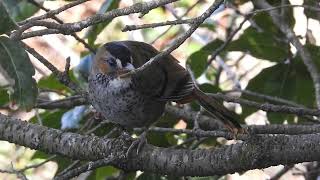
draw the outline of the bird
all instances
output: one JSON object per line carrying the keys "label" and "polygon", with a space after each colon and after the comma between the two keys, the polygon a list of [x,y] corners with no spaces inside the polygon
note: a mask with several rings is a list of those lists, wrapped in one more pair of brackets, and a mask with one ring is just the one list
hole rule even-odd
{"label": "bird", "polygon": [[105,118],[111,122],[127,128],[144,127],[148,127],[159,119],[164,112],[165,106],[167,102],[175,102],[181,104],[188,103],[194,101],[198,102],[207,112],[225,124],[225,126],[233,132],[239,132],[242,128],[232,115],[232,112],[219,103],[218,100],[208,95],[199,89],[193,80],[191,75],[184,67],[180,65],[178,60],[169,54],[155,61],[139,71],[134,72],[137,68],[141,67],[160,52],[151,45],[143,42],[135,41],[114,41],[106,43],[99,48],[93,60],[91,69],[88,80],[89,97],[92,105]]}

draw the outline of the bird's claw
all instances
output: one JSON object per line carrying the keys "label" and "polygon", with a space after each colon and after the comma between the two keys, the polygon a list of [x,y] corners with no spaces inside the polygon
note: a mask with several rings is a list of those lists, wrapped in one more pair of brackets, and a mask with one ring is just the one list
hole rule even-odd
{"label": "bird's claw", "polygon": [[199,133],[202,129],[200,127],[194,126],[192,130],[192,132],[197,139],[199,140],[201,136],[199,136],[199,135],[198,131]]}
{"label": "bird's claw", "polygon": [[238,139],[238,136],[242,134],[247,134],[248,133],[246,129],[242,128],[231,127],[227,126],[227,128],[232,134],[233,139]]}
{"label": "bird's claw", "polygon": [[147,142],[146,132],[143,132],[138,138],[134,140],[128,149],[126,153],[126,156],[129,157],[129,156],[134,149],[136,148],[136,155],[138,155],[140,151]]}

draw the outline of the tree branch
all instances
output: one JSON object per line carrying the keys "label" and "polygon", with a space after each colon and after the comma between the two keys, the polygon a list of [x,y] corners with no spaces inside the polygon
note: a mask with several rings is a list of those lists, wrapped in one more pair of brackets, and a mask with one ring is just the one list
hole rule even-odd
{"label": "tree branch", "polygon": [[164,57],[165,56],[169,55],[170,53],[176,49],[182,44],[183,44],[185,40],[189,38],[198,27],[219,7],[224,1],[222,0],[217,0],[201,15],[197,18],[197,22],[196,20],[190,27],[189,30],[184,33],[179,37],[175,39],[171,45],[166,49],[157,55],[140,67],[130,72],[131,73],[135,73],[139,71],[141,71],[151,64]]}
{"label": "tree branch", "polygon": [[123,156],[132,142],[131,138],[122,136],[116,139],[105,139],[94,136],[85,136],[53,129],[33,124],[23,121],[0,115],[0,139],[49,153],[62,155],[74,159],[79,159],[93,161],[110,157],[118,157],[109,164],[127,170],[139,170],[161,174],[170,174],[178,176],[198,176],[221,175],[252,169],[268,167],[274,165],[285,164],[283,165],[310,161],[314,161],[320,159],[320,134],[296,135],[291,136],[285,135],[259,135],[251,136],[247,141],[241,142],[228,146],[227,145],[211,149],[188,150],[184,149],[160,148],[149,145],[145,145],[138,155],[133,155],[127,159]]}
{"label": "tree branch", "polygon": [[197,18],[193,18],[189,19],[184,19],[186,20],[181,19],[170,21],[155,23],[139,25],[126,25],[122,30],[122,32],[124,32],[136,30],[140,29],[153,28],[163,26],[173,25],[186,24],[194,24],[197,20]]}
{"label": "tree branch", "polygon": [[[95,54],[95,50],[91,47],[89,47],[91,46],[84,41],[86,40],[81,39],[76,33],[72,33],[71,36],[72,36],[79,42],[84,45],[84,47],[88,49],[91,53]],[[46,8],[42,5],[34,0],[27,0],[36,6],[47,12],[47,13],[50,12],[50,9]],[[65,23],[59,18],[53,15],[50,17],[59,23],[61,24]]]}
{"label": "tree branch", "polygon": [[[36,20],[30,20],[19,28],[19,29],[11,34],[11,38],[16,39],[24,39],[36,36],[46,35],[47,34],[60,33],[66,35],[72,34],[72,33],[80,31],[85,28],[90,26],[96,24],[110,20],[116,17],[132,14],[134,13],[145,12],[172,2],[176,1],[178,0],[164,0],[156,1],[155,0],[141,3],[137,3],[131,6],[120,9],[115,9],[108,12],[104,14],[97,14],[78,22],[61,24],[51,22]],[[40,30],[24,33],[23,32],[33,26],[43,26],[49,29]]]}

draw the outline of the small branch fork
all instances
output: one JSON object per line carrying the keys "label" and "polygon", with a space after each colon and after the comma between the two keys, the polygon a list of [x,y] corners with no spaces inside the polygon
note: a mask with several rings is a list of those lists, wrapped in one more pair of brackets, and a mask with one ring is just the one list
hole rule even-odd
{"label": "small branch fork", "polygon": [[71,80],[68,73],[69,73],[70,65],[70,60],[69,56],[66,60],[65,70],[62,72],[60,71],[45,58],[41,55],[33,48],[24,43],[22,43],[23,47],[31,54],[36,58],[51,71],[57,77],[60,82],[76,92],[80,94],[86,94],[79,88],[77,84],[72,81]]}
{"label": "small branch fork", "polygon": [[[91,53],[95,54],[95,50],[75,33],[72,33],[71,36],[72,36],[79,42],[84,45],[84,47],[88,49]],[[40,8],[48,13],[50,12],[50,9],[48,9],[43,6],[34,0],[27,0],[36,6]],[[59,18],[54,15],[50,15],[50,17],[56,21],[61,24],[64,24],[64,22]],[[72,5],[72,7],[76,5],[78,5],[84,2],[87,2],[85,1],[81,1],[79,2],[73,3],[68,4],[67,7],[71,7],[70,4]],[[20,23],[22,22],[18,23],[19,25],[23,25]]]}
{"label": "small branch fork", "polygon": [[[58,34],[58,33],[62,34],[67,35],[80,31],[85,28],[95,24],[110,20],[117,17],[131,14],[136,13],[147,12],[150,10],[164,5],[170,3],[177,1],[178,0],[165,0],[157,1],[155,0],[141,3],[137,3],[131,6],[120,9],[115,9],[104,14],[97,14],[81,21],[72,23],[59,24],[52,22],[43,21],[41,20],[53,16],[65,10],[66,9],[82,3],[87,1],[85,0],[80,0],[62,7],[56,10],[49,11],[49,12],[41,16],[36,17],[20,23],[21,25],[18,30],[14,31],[11,35],[11,39],[24,39],[32,37],[45,35],[50,34]],[[24,31],[34,26],[43,26],[49,29],[45,29],[29,32],[24,33]]]}
{"label": "small branch fork", "polygon": [[131,71],[131,73],[135,73],[139,71],[141,71],[151,64],[160,59],[168,55],[173,51],[178,48],[181,44],[183,44],[185,40],[189,38],[196,29],[218,8],[224,1],[222,0],[217,0],[201,15],[198,17],[196,19],[191,25],[189,29],[189,30],[184,33],[179,37],[175,39],[171,45],[166,49],[154,57],[149,61],[142,66],[138,68],[135,70]]}

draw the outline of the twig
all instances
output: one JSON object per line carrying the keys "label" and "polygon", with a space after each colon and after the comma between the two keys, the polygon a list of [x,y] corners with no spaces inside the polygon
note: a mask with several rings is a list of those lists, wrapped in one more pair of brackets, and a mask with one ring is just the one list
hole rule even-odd
{"label": "twig", "polygon": [[[151,126],[150,131],[164,133],[171,132],[169,133],[179,134],[183,133],[194,136],[199,137],[223,137],[227,139],[234,139],[234,134],[230,132],[226,131],[217,130],[213,131],[207,131],[199,129],[195,131],[196,130],[186,129],[178,129],[170,128],[156,127],[152,127]],[[238,134],[237,139],[242,140],[244,140],[248,138],[248,135],[246,134]],[[143,130],[142,128],[134,128],[134,130],[139,132]]]}
{"label": "twig", "polygon": [[71,80],[69,75],[70,63],[70,58],[69,56],[66,60],[65,68],[64,72],[60,72],[57,76],[58,80],[63,84],[64,84],[76,92],[81,92],[81,90],[79,90],[79,88],[77,84],[76,84],[72,81]]}
{"label": "twig", "polygon": [[67,167],[58,174],[56,176],[58,177],[68,172],[73,169],[74,169],[74,167],[78,165],[78,163],[79,165],[81,161],[80,160],[76,160],[74,161]]}
{"label": "twig", "polygon": [[286,166],[282,169],[276,174],[272,177],[271,176],[270,180],[278,180],[279,179],[286,173],[295,166],[293,165],[289,165],[287,166]]}
{"label": "twig", "polygon": [[242,105],[246,105],[247,106],[252,107],[268,112],[272,112],[283,113],[294,114],[298,116],[310,115],[315,116],[320,116],[320,110],[316,109],[303,108],[287,106],[285,105],[277,105],[266,103],[259,103],[252,101],[247,100],[235,97],[233,97],[221,94],[222,93],[219,93],[215,94],[209,94],[209,95],[219,99],[226,100],[224,101],[238,103]]}
{"label": "twig", "polygon": [[[175,17],[178,19],[180,19],[188,14],[199,2],[204,1],[202,0],[198,0],[198,1],[188,8],[184,14],[179,17]],[[171,26],[159,35],[152,41],[151,40],[150,44],[154,44],[157,40],[168,32],[169,32],[169,30],[173,27],[171,24]]]}
{"label": "twig", "polygon": [[248,13],[251,14],[255,14],[259,13],[266,12],[279,9],[286,8],[296,8],[298,7],[308,9],[308,10],[320,12],[320,8],[312,7],[314,6],[302,5],[296,5],[287,4],[283,5],[272,7],[256,10],[252,12]]}
{"label": "twig", "polygon": [[270,96],[268,95],[255,92],[248,90],[240,90],[239,88],[238,92],[239,91],[243,94],[250,96],[256,97],[261,99],[265,101],[269,101],[271,102],[284,104],[292,106],[297,107],[305,108],[306,107],[302,105],[295,102],[291,101],[278,97],[274,96]]}
{"label": "twig", "polygon": [[43,165],[57,157],[57,155],[53,155],[51,156],[42,162],[37,164],[32,165],[24,167],[25,168],[18,170],[21,172],[28,170],[28,169],[37,168]]}
{"label": "twig", "polygon": [[3,173],[14,174],[19,178],[23,180],[28,180],[25,174],[22,172],[14,169],[13,165],[11,163],[12,167],[12,170],[4,170],[0,169],[0,173]]}
{"label": "twig", "polygon": [[80,105],[88,104],[87,99],[82,96],[78,95],[74,95],[76,96],[72,96],[59,100],[52,101],[46,102],[41,102],[35,105],[36,108],[48,109],[65,108],[71,108]]}
{"label": "twig", "polygon": [[39,114],[39,110],[37,107],[35,110],[35,114],[39,125],[43,125],[43,123],[42,119]]}
{"label": "twig", "polygon": [[72,2],[61,7],[57,9],[48,11],[46,14],[39,16],[28,19],[25,20],[18,23],[18,25],[21,25],[32,22],[33,21],[49,18],[50,18],[68,9],[83,3],[87,1],[91,1],[89,0],[78,0],[73,2]]}
{"label": "twig", "polygon": [[84,94],[77,84],[76,84],[72,81],[71,80],[68,73],[69,72],[70,64],[70,58],[67,58],[66,60],[65,71],[63,72],[60,71],[46,59],[36,51],[32,48],[27,45],[28,44],[23,43],[22,44],[26,50],[36,58],[44,65],[50,70],[51,70],[53,74],[57,77],[60,82],[70,88],[76,92],[81,93],[79,94]]}
{"label": "twig", "polygon": [[141,71],[151,64],[164,57],[165,56],[169,55],[169,54],[180,46],[186,39],[190,37],[193,33],[205,20],[206,19],[223,3],[223,0],[217,0],[219,1],[215,1],[201,16],[200,15],[197,19],[191,26],[188,31],[187,31],[182,35],[174,40],[172,44],[165,50],[160,53],[154,57],[149,61],[142,66],[132,71],[131,72],[131,73],[135,73],[139,71]]}
{"label": "twig", "polygon": [[34,50],[36,49],[32,48],[26,44],[24,43],[20,43],[23,45],[24,49],[25,49],[37,59],[45,66],[55,75],[59,74],[60,72],[59,70],[46,59],[36,51]]}
{"label": "twig", "polygon": [[192,19],[187,19],[183,20],[181,19],[170,21],[155,23],[146,24],[140,25],[126,25],[122,30],[122,32],[124,32],[136,30],[140,29],[153,28],[163,26],[173,25],[186,24],[192,24],[196,22],[197,20],[197,18],[190,18]]}
{"label": "twig", "polygon": [[93,170],[100,167],[109,165],[118,158],[117,158],[113,156],[103,159],[87,163],[79,167],[68,171],[63,174],[60,174],[55,177],[54,180],[60,180],[71,179],[71,178],[79,175],[84,172],[88,171]]}
{"label": "twig", "polygon": [[[88,49],[90,52],[91,50],[91,53],[95,54],[95,50],[87,43],[82,39],[75,33],[72,33],[71,36],[72,36],[79,42],[84,45],[84,47]],[[51,10],[47,8],[46,8],[34,0],[28,0],[28,1],[45,11],[48,12]],[[65,23],[59,18],[53,15],[52,18],[53,19],[57,21],[58,23],[63,24]]]}
{"label": "twig", "polygon": [[222,52],[231,41],[236,34],[240,31],[245,22],[251,18],[253,16],[251,15],[246,15],[244,19],[240,24],[237,29],[236,29],[231,33],[230,34],[224,43],[215,50],[212,54],[209,60],[208,61],[206,68],[207,67],[208,67],[216,57],[218,54]]}
{"label": "twig", "polygon": [[[42,21],[38,20],[44,18],[37,18],[37,20],[31,20],[23,25],[16,31],[11,34],[11,38],[16,39],[24,39],[36,36],[39,36],[49,34],[58,33],[68,35],[80,31],[85,28],[95,24],[110,20],[116,17],[132,14],[134,13],[145,12],[164,5],[178,0],[166,0],[158,1],[155,0],[141,3],[135,3],[134,5],[120,9],[115,9],[108,12],[104,14],[97,14],[93,16],[87,18],[81,21],[72,23],[59,24],[52,22]],[[22,34],[24,31],[33,26],[43,26],[49,29],[39,30]]]}
{"label": "twig", "polygon": [[86,132],[83,134],[88,135],[92,133],[98,129],[99,128],[103,126],[108,123],[110,122],[108,121],[104,121],[106,120],[102,121],[97,125],[94,127],[90,129]]}
{"label": "twig", "polygon": [[[278,134],[287,135],[293,135],[312,134],[316,134],[320,133],[320,125],[288,125],[278,124],[274,124],[272,125],[253,125],[249,126],[243,125],[243,127],[247,130],[248,134],[238,134],[237,139],[244,140],[248,138],[249,136],[260,135],[274,135]],[[234,139],[234,135],[226,129],[227,130],[211,130],[207,131],[199,129],[200,130],[195,131],[191,129],[179,129],[159,127],[152,127],[151,126],[150,131],[154,132],[163,133],[168,133],[168,132],[176,134],[181,134],[183,133],[197,137],[223,137],[227,139]],[[134,128],[134,131],[140,132],[143,131],[143,128]]]}

